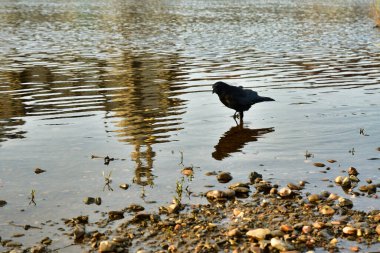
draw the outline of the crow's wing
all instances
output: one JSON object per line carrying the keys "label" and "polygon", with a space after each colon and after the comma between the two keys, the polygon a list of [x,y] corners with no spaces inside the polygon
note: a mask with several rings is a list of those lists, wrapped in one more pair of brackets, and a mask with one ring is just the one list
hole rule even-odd
{"label": "crow's wing", "polygon": [[250,105],[254,104],[255,103],[259,102],[261,97],[258,94],[258,93],[252,90],[248,89],[242,89],[244,95],[242,94],[239,99],[241,104]]}

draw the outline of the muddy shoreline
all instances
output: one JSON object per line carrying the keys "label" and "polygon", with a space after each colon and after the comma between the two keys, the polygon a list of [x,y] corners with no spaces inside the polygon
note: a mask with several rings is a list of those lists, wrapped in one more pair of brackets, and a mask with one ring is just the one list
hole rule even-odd
{"label": "muddy shoreline", "polygon": [[[177,195],[170,205],[160,207],[158,211],[147,212],[143,206],[134,204],[120,210],[111,210],[107,213],[103,213],[103,218],[98,220],[90,220],[88,214],[68,219],[63,219],[66,228],[62,230],[61,234],[73,243],[65,248],[81,246],[87,252],[257,252],[373,252],[377,252],[380,243],[380,210],[364,211],[355,210],[350,197],[365,197],[378,201],[377,184],[367,184],[371,190],[366,192],[354,182],[353,169],[351,166],[347,171],[349,186],[346,190],[349,195],[341,196],[324,190],[317,194],[311,194],[305,191],[304,187],[307,182],[301,181],[297,184],[290,183],[283,187],[267,181],[259,174],[254,172],[249,175],[249,182],[228,184],[232,178],[228,172],[216,173],[208,173],[209,176],[216,176],[219,182],[227,187],[223,190],[213,190],[203,193],[186,193],[205,196],[210,204],[181,204],[182,196],[187,192],[186,183],[192,176],[192,168],[182,169],[182,181],[177,183]],[[12,252],[58,252],[64,248],[57,248],[48,236],[31,247],[24,247],[15,240],[2,238],[1,244]],[[343,184],[337,177],[336,182],[338,187],[347,187],[347,182]]]}

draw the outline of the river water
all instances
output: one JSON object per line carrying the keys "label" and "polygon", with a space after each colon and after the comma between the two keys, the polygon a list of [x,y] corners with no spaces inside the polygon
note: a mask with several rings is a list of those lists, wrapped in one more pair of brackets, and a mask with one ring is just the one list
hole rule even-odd
{"label": "river water", "polygon": [[[49,235],[58,245],[67,243],[56,229],[63,226],[61,220],[82,214],[99,215],[110,210],[119,210],[133,203],[143,204],[150,211],[171,202],[176,193],[176,183],[181,181],[181,168],[192,166],[195,172],[193,180],[185,182],[192,192],[199,193],[212,189],[225,189],[213,176],[204,176],[209,171],[230,171],[234,182],[247,181],[250,172],[257,171],[267,179],[284,186],[289,182],[308,181],[307,190],[311,192],[331,191],[351,198],[358,209],[367,210],[379,209],[379,200],[364,196],[353,198],[334,185],[333,180],[351,165],[360,171],[361,185],[368,179],[379,184],[380,153],[377,149],[380,145],[380,31],[373,28],[370,1],[337,0],[275,1],[176,0],[128,1],[115,0],[111,1],[84,0],[72,1],[14,1],[0,0],[0,199],[7,202],[0,210],[0,235],[4,239],[21,232],[26,234],[17,240],[27,245]],[[277,101],[255,105],[246,113],[243,128],[237,126],[232,117],[233,111],[223,106],[210,88],[218,80],[252,89]],[[17,224],[49,227],[42,230],[25,231],[8,223],[12,221]],[[84,205],[84,197],[102,197],[102,205]],[[193,203],[205,203],[204,199],[193,196],[184,200]],[[332,169],[314,167],[313,162],[323,162]],[[107,174],[113,179],[108,188],[104,187]],[[123,182],[131,185],[127,191],[118,188]],[[105,155],[114,158],[108,165],[103,164]],[[40,174],[33,173],[37,167],[47,171]],[[33,189],[35,205],[30,202]],[[338,161],[329,165],[329,159]]]}

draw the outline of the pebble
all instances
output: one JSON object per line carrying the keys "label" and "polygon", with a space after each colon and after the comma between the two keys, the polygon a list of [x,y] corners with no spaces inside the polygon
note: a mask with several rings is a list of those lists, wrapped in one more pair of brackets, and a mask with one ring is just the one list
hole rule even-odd
{"label": "pebble", "polygon": [[79,224],[77,225],[76,225],[73,232],[74,240],[76,241],[82,239],[85,233],[85,229],[84,225]]}
{"label": "pebble", "polygon": [[341,184],[342,184],[344,178],[342,177],[344,176],[337,176],[334,181],[335,181],[335,183],[340,185]]}
{"label": "pebble", "polygon": [[283,187],[285,188],[280,188],[282,189],[278,190],[278,195],[280,195],[282,197],[288,197],[292,194],[292,190],[287,187]]}
{"label": "pebble", "polygon": [[291,250],[294,248],[292,246],[288,244],[284,241],[276,238],[272,238],[270,242],[272,247],[280,251],[284,251]]}
{"label": "pebble", "polygon": [[256,179],[260,179],[264,178],[262,176],[262,174],[260,174],[254,171],[255,172],[251,172],[249,176],[249,179],[252,184],[254,184]]}
{"label": "pebble", "polygon": [[325,215],[332,215],[336,212],[335,211],[332,207],[326,205],[322,207],[321,207],[319,211],[321,211],[319,212]]}
{"label": "pebble", "polygon": [[119,187],[124,190],[127,190],[129,188],[129,184],[125,183],[124,184],[120,184]]}
{"label": "pebble", "polygon": [[308,196],[308,198],[309,202],[313,203],[319,201],[320,199],[319,195],[317,194],[312,194]]}
{"label": "pebble", "polygon": [[14,241],[10,241],[6,243],[5,246],[11,248],[21,247],[22,245],[22,243]]}
{"label": "pebble", "polygon": [[286,233],[292,232],[294,229],[292,226],[288,225],[281,225],[280,227],[281,231],[285,232]]}
{"label": "pebble", "polygon": [[352,227],[346,226],[348,227],[344,227],[342,231],[343,231],[344,234],[353,235],[355,235],[357,233],[357,229]]}
{"label": "pebble", "polygon": [[341,184],[343,188],[344,187],[348,187],[347,188],[351,186],[351,182],[349,177],[344,177],[344,178]]}
{"label": "pebble", "polygon": [[350,200],[346,198],[341,197],[339,198],[338,199],[338,205],[341,207],[345,207],[352,208],[353,206],[353,202]]}
{"label": "pebble", "polygon": [[232,177],[230,173],[228,172],[222,172],[218,174],[217,177],[218,182],[223,183],[227,183],[231,181],[232,179]]}
{"label": "pebble", "polygon": [[352,246],[351,245],[350,250],[354,252],[359,252],[360,248],[357,246]]}
{"label": "pebble", "polygon": [[101,241],[99,245],[98,251],[101,252],[113,252],[116,248],[116,243],[115,243],[111,241]]}
{"label": "pebble", "polygon": [[232,229],[227,232],[227,236],[232,237],[237,237],[241,235],[241,233],[239,229],[237,228],[233,228],[235,229]]}
{"label": "pebble", "polygon": [[192,176],[194,173],[194,171],[192,167],[186,167],[182,169],[181,173],[186,176]]}
{"label": "pebble", "polygon": [[265,228],[259,228],[257,229],[253,229],[248,231],[246,234],[249,237],[251,237],[260,241],[265,239],[267,235],[268,235],[272,232],[269,229]]}
{"label": "pebble", "polygon": [[316,162],[312,164],[315,166],[318,167],[325,167],[325,164],[320,162]]}
{"label": "pebble", "polygon": [[0,200],[0,207],[2,207],[6,205],[8,203],[4,200]]}
{"label": "pebble", "polygon": [[122,211],[109,211],[108,214],[109,219],[112,220],[116,220],[123,219],[124,217],[124,212]]}
{"label": "pebble", "polygon": [[302,232],[305,234],[310,234],[308,233],[312,232],[312,227],[310,226],[303,226],[302,228]]}
{"label": "pebble", "polygon": [[349,167],[347,170],[348,174],[351,175],[357,176],[359,174],[356,168],[352,167]]}
{"label": "pebble", "polygon": [[40,168],[37,168],[34,170],[35,174],[39,174],[47,171]]}
{"label": "pebble", "polygon": [[35,246],[31,247],[30,252],[33,253],[42,253],[46,252],[46,247],[47,249],[46,245],[39,244],[37,245],[33,245]]}
{"label": "pebble", "polygon": [[376,228],[376,232],[379,236],[380,234],[380,224],[379,225],[378,224]]}

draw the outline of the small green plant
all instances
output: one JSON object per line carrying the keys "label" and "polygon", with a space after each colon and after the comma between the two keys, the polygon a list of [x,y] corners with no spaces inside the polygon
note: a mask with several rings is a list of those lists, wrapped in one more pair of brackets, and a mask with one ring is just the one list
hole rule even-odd
{"label": "small green plant", "polygon": [[29,198],[30,200],[29,205],[33,204],[32,203],[36,206],[35,198],[36,194],[36,192],[33,188],[32,190]]}
{"label": "small green plant", "polygon": [[106,174],[103,170],[103,176],[105,180],[105,184],[103,188],[103,191],[105,191],[106,186],[109,191],[113,191],[113,190],[110,184],[112,183],[111,174],[112,176],[112,171],[109,172],[107,176]]}
{"label": "small green plant", "polygon": [[181,180],[177,180],[176,183],[176,196],[174,198],[177,203],[181,203],[183,191],[183,186],[185,181],[184,177],[181,177]]}

